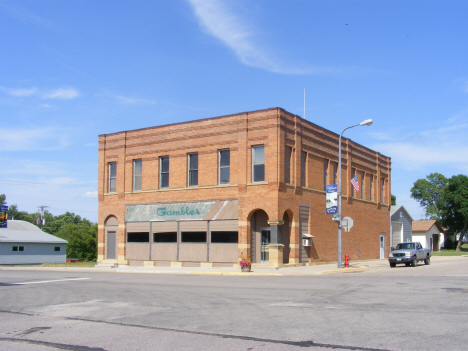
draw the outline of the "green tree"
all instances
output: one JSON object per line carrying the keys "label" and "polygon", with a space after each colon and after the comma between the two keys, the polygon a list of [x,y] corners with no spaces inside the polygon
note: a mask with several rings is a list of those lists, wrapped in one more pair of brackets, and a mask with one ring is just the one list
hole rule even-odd
{"label": "green tree", "polygon": [[2,206],[6,204],[6,195],[4,194],[0,194],[0,206]]}
{"label": "green tree", "polygon": [[67,250],[67,258],[73,258],[84,259],[88,261],[95,260],[97,257],[97,226],[96,224],[89,226],[72,223],[68,223],[59,230],[56,235],[68,241]]}
{"label": "green tree", "polygon": [[[42,230],[48,233],[64,239],[68,241],[67,250],[67,258],[76,258],[88,260],[95,260],[97,257],[97,225],[84,218],[69,212],[56,216],[45,210],[42,218],[46,220]],[[29,213],[25,211],[19,211],[17,204],[9,206],[8,219],[23,220],[32,223],[40,227],[39,220],[41,216],[40,213]]]}
{"label": "green tree", "polygon": [[455,232],[460,232],[460,238],[456,250],[460,251],[463,239],[467,231],[468,225],[468,177],[465,175],[457,175],[449,179],[445,192],[444,200],[446,204],[442,210],[442,217],[441,224],[446,227]]}
{"label": "green tree", "polygon": [[395,195],[391,195],[391,205],[394,206],[396,205],[396,197]]}
{"label": "green tree", "polygon": [[411,197],[420,203],[425,209],[425,214],[426,218],[439,220],[442,218],[442,214],[445,204],[444,195],[445,197],[445,190],[449,180],[443,175],[439,173],[431,173],[424,179],[419,179],[416,181],[411,189]]}

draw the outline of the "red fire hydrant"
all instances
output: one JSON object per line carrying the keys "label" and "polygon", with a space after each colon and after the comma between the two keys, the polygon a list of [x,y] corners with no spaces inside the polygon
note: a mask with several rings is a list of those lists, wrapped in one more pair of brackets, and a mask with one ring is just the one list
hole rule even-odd
{"label": "red fire hydrant", "polygon": [[345,256],[345,267],[349,267],[349,256],[347,253]]}

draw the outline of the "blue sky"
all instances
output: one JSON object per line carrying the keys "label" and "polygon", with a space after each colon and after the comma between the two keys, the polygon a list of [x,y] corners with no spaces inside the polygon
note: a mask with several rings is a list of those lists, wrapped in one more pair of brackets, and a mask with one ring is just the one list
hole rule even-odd
{"label": "blue sky", "polygon": [[70,0],[66,1],[0,1],[0,193],[6,193],[8,205],[17,204],[20,210],[35,212],[38,205],[48,205],[50,212],[56,215],[70,211],[97,222],[97,139],[102,134],[279,106],[304,118],[304,88],[306,93],[306,119],[337,133],[350,126],[372,117],[374,125],[347,130],[345,136],[392,158],[392,193],[397,196],[397,203],[405,206],[416,221],[424,216],[423,210],[410,197],[410,189],[416,180],[436,171],[449,176],[468,172],[468,146],[466,140],[468,125],[468,61],[468,1],[395,1],[291,1],[265,0],[213,1],[209,0],[137,1]]}

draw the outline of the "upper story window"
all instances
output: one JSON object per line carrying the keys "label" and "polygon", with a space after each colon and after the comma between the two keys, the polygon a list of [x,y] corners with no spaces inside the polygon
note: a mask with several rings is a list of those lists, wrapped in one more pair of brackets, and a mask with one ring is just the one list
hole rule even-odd
{"label": "upper story window", "polygon": [[169,186],[169,157],[167,156],[162,156],[164,157],[160,157],[160,188],[168,188]]}
{"label": "upper story window", "polygon": [[304,187],[306,186],[306,168],[307,154],[306,152],[302,152],[301,155],[301,186]]}
{"label": "upper story window", "polygon": [[338,164],[333,162],[333,180],[332,184],[336,184],[338,183],[337,179],[338,173],[337,175],[338,171]]}
{"label": "upper story window", "polygon": [[265,180],[265,158],[264,145],[258,145],[256,146],[252,146],[252,182],[264,182]]}
{"label": "upper story window", "polygon": [[285,151],[285,183],[290,184],[291,182],[291,163],[292,151],[292,147],[286,146]]}
{"label": "upper story window", "polygon": [[188,154],[188,186],[190,187],[194,186],[198,186],[198,153],[190,153],[192,154]]}
{"label": "upper story window", "polygon": [[363,199],[366,197],[364,196],[365,192],[364,189],[365,173],[366,172],[362,171],[360,173],[360,184],[361,198]]}
{"label": "upper story window", "polygon": [[220,150],[219,153],[219,184],[229,184],[230,182],[230,151],[231,150],[228,149],[224,150]]}
{"label": "upper story window", "polygon": [[[356,174],[356,169],[354,168],[352,168],[351,173],[351,178],[355,178],[354,177]],[[351,196],[354,197],[355,195],[355,191],[354,186],[351,186]]]}
{"label": "upper story window", "polygon": [[369,178],[369,186],[370,196],[369,200],[372,201],[374,200],[373,191],[374,191],[373,188],[373,175],[371,174]]}
{"label": "upper story window", "polygon": [[326,186],[328,183],[328,172],[329,160],[325,159],[323,165],[323,190],[326,190]]}
{"label": "upper story window", "polygon": [[108,183],[108,193],[115,193],[116,191],[116,162],[110,162],[108,165],[108,176],[109,174]]}
{"label": "upper story window", "polygon": [[383,177],[381,180],[381,203],[386,203],[385,200],[385,180]]}
{"label": "upper story window", "polygon": [[133,161],[133,191],[141,191],[142,189],[142,162],[141,158]]}

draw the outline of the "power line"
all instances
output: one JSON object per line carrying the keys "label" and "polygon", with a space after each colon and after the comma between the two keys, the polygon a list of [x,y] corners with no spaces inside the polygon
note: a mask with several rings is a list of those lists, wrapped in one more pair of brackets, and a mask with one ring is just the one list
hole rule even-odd
{"label": "power line", "polygon": [[40,185],[48,187],[65,187],[80,186],[95,185],[98,183],[96,182],[76,183],[66,183],[62,184],[56,183],[49,183],[33,182],[14,180],[0,179],[0,182],[11,183],[21,184],[28,185]]}
{"label": "power line", "polygon": [[97,201],[97,197],[93,198],[87,198],[90,200],[66,200],[50,199],[46,199],[42,198],[40,199],[27,197],[12,195],[13,194],[8,194],[8,196],[13,197],[26,199],[31,200],[45,201],[44,200],[51,202],[55,202],[53,201],[60,202],[72,202],[74,203],[79,202],[88,203],[93,200],[96,201]]}

